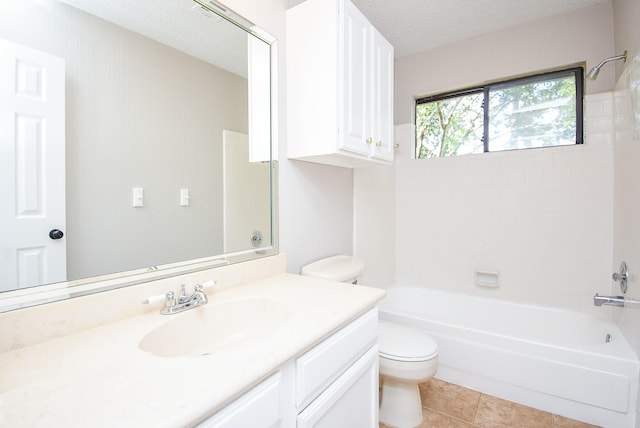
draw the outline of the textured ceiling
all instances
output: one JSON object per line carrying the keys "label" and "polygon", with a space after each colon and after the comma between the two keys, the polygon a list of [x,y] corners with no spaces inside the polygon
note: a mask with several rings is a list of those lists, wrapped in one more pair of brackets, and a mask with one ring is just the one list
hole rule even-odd
{"label": "textured ceiling", "polygon": [[[351,0],[394,47],[396,57],[401,57],[501,29],[600,3],[610,3],[611,0]],[[289,0],[290,7],[303,2],[303,0]]]}
{"label": "textured ceiling", "polygon": [[[601,3],[610,3],[612,0],[351,0],[394,47],[396,57],[408,56],[429,49],[497,30]],[[192,0],[59,0],[133,30],[238,74],[246,76],[246,34],[213,14],[203,15]],[[288,0],[289,8],[305,0]]]}
{"label": "textured ceiling", "polygon": [[192,0],[59,0],[62,2],[138,33],[237,74],[247,77],[247,33],[243,30],[212,13],[205,13],[202,8]]}

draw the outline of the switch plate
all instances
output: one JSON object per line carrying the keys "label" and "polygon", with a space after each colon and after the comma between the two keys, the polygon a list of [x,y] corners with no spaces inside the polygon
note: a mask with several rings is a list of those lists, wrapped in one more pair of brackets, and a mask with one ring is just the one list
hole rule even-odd
{"label": "switch plate", "polygon": [[144,205],[144,192],[143,188],[139,187],[136,187],[132,189],[132,207],[143,207]]}
{"label": "switch plate", "polygon": [[180,189],[180,206],[185,207],[189,206],[190,204],[190,194],[189,189]]}

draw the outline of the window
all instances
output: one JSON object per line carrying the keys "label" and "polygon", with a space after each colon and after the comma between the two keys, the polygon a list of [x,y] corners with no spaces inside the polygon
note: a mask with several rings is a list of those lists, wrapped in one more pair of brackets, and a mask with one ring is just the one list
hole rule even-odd
{"label": "window", "polygon": [[416,158],[427,158],[506,150],[582,144],[583,68],[574,68],[489,84],[459,91],[416,99]]}

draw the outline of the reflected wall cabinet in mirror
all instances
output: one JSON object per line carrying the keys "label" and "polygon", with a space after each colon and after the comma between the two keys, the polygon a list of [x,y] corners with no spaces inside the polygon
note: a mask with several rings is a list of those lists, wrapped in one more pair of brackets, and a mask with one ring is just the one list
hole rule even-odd
{"label": "reflected wall cabinet in mirror", "polygon": [[391,163],[393,159],[393,48],[349,0],[308,0],[287,11],[287,104],[289,108],[287,125],[288,133],[288,158],[347,167],[357,167]]}
{"label": "reflected wall cabinet in mirror", "polygon": [[275,38],[215,1],[185,0],[110,2],[95,0],[3,0],[0,4],[0,225],[0,311],[132,284],[204,268],[276,254],[274,181],[277,175],[277,164],[272,159],[273,129]]}

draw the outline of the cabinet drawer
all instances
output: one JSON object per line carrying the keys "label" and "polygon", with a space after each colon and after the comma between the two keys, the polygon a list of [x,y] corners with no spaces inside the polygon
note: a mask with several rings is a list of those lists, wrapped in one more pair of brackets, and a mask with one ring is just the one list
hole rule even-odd
{"label": "cabinet drawer", "polygon": [[298,410],[302,410],[374,344],[377,343],[378,315],[377,307],[353,322],[349,325],[314,348],[296,361],[296,406]]}
{"label": "cabinet drawer", "polygon": [[241,427],[264,428],[280,427],[282,416],[281,393],[281,374],[277,373],[254,388],[249,392],[222,410],[201,423],[196,428],[232,428]]}

